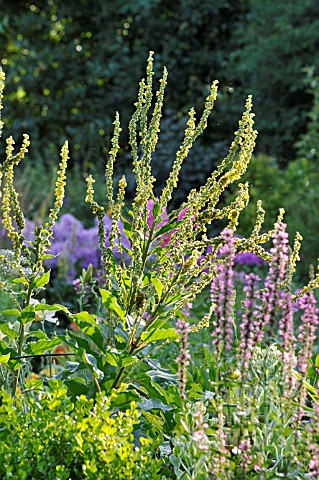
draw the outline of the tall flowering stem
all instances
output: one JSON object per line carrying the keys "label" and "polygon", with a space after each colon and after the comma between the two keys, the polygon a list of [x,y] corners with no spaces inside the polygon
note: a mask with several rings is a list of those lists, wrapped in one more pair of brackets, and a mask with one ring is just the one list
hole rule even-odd
{"label": "tall flowering stem", "polygon": [[313,345],[316,338],[316,332],[318,325],[318,309],[316,305],[317,303],[314,295],[313,290],[309,290],[301,296],[299,303],[300,307],[303,311],[301,319],[301,324],[299,328],[298,340],[300,344],[300,350],[297,359],[297,364],[301,377],[298,387],[297,398],[298,408],[294,418],[296,424],[300,422],[305,412],[304,407],[306,401],[307,393],[305,381],[308,367],[312,355]]}
{"label": "tall flowering stem", "polygon": [[262,294],[262,307],[260,316],[264,329],[268,333],[272,333],[274,328],[275,316],[279,291],[285,280],[289,260],[288,239],[288,234],[286,231],[286,224],[282,222],[277,222],[275,225],[275,230],[273,236],[273,246],[270,250],[272,257],[269,267],[269,271],[264,283],[265,289]]}
{"label": "tall flowering stem", "polygon": [[196,406],[196,410],[194,414],[194,430],[192,439],[196,442],[199,450],[204,451],[209,450],[209,440],[206,431],[208,429],[208,425],[205,421],[204,417],[205,413],[205,405],[199,402]]}
{"label": "tall flowering stem", "polygon": [[176,333],[180,334],[179,343],[179,354],[176,360],[178,367],[178,376],[180,389],[182,398],[186,399],[187,370],[189,365],[191,356],[189,349],[188,337],[190,330],[189,324],[186,320],[182,319],[178,319],[176,323]]}
{"label": "tall flowering stem", "polygon": [[248,371],[249,361],[252,356],[252,351],[254,347],[259,341],[261,337],[261,328],[259,316],[259,308],[258,301],[260,297],[258,286],[260,280],[259,276],[255,275],[253,272],[246,276],[246,283],[243,289],[246,295],[244,302],[245,309],[242,318],[242,322],[240,326],[240,354],[242,363],[243,371]]}
{"label": "tall flowering stem", "polygon": [[282,340],[283,371],[285,380],[285,384],[284,398],[290,398],[296,384],[296,378],[294,372],[296,365],[295,349],[296,343],[296,339],[294,333],[294,306],[292,300],[292,296],[290,292],[283,292],[279,304],[282,309],[282,316],[279,322],[279,334]]}
{"label": "tall flowering stem", "polygon": [[318,311],[316,299],[313,291],[311,290],[303,295],[300,299],[299,303],[300,307],[304,312],[301,318],[301,324],[299,330],[298,339],[301,345],[301,348],[298,357],[298,364],[299,370],[301,374],[306,374],[310,358],[311,358],[313,345],[314,341],[316,338],[316,332],[318,324]]}
{"label": "tall flowering stem", "polygon": [[211,284],[211,302],[217,305],[215,312],[216,319],[212,322],[214,329],[212,335],[213,339],[213,343],[219,355],[225,349],[230,351],[233,341],[233,330],[234,318],[233,314],[234,306],[234,295],[233,272],[234,260],[236,253],[234,242],[233,233],[232,229],[224,229],[221,234],[224,244],[219,251],[219,255],[225,255],[225,261],[215,266],[215,271],[216,275]]}

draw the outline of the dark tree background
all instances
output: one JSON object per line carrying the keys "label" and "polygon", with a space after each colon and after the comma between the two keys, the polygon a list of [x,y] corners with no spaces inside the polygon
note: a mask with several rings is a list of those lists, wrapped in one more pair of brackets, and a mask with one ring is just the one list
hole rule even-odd
{"label": "dark tree background", "polygon": [[[311,108],[312,96],[308,94],[303,67],[318,64],[319,30],[318,5],[316,0],[278,2],[274,0],[228,0],[177,0],[174,4],[167,0],[137,0],[133,2],[118,0],[68,0],[20,1],[0,0],[0,53],[7,80],[4,115],[7,125],[16,137],[25,131],[30,132],[32,139],[32,157],[46,163],[56,156],[57,150],[66,137],[72,146],[72,161],[86,167],[104,164],[104,152],[109,143],[115,111],[119,110],[125,127],[131,114],[139,80],[143,74],[149,49],[155,51],[158,76],[164,64],[169,69],[169,76],[165,114],[162,127],[162,145],[156,155],[163,178],[173,159],[174,149],[178,143],[183,117],[189,107],[193,105],[200,110],[211,81],[218,77],[220,83],[220,95],[209,131],[200,142],[188,164],[191,168],[184,175],[184,185],[187,190],[190,183],[200,182],[224,153],[230,141],[247,94],[253,93],[256,113],[256,124],[259,132],[258,149],[276,156],[282,161],[291,160],[295,153],[294,144],[305,128],[307,114]],[[126,169],[126,155],[121,159]]]}

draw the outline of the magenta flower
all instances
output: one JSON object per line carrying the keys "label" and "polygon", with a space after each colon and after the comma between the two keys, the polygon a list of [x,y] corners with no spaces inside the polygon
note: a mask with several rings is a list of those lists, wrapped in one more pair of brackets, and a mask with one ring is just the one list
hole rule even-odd
{"label": "magenta flower", "polygon": [[179,384],[181,392],[181,397],[185,399],[186,397],[187,370],[190,363],[190,359],[191,357],[189,349],[188,336],[190,332],[190,328],[189,324],[186,320],[182,319],[178,319],[176,323],[176,333],[180,334],[179,343],[179,354],[176,360],[178,367],[178,374]]}
{"label": "magenta flower", "polygon": [[257,344],[262,336],[261,333],[261,327],[259,315],[260,311],[260,307],[257,303],[260,297],[258,286],[260,279],[257,275],[251,273],[246,276],[246,283],[243,289],[246,295],[244,302],[245,309],[242,318],[242,322],[240,326],[240,351],[242,359],[244,371],[248,370],[248,363],[252,356],[253,347]]}
{"label": "magenta flower", "polygon": [[[173,229],[173,230],[163,237],[162,241],[161,242],[161,247],[166,247],[170,242],[172,235],[178,231],[178,229]],[[178,221],[181,221],[185,216],[188,210],[188,207],[184,207],[186,208],[182,209],[177,218]]]}
{"label": "magenta flower", "polygon": [[282,348],[283,370],[286,381],[287,388],[285,389],[284,396],[289,398],[296,385],[296,378],[294,374],[294,370],[296,365],[295,348],[296,339],[294,333],[294,306],[292,300],[292,296],[290,292],[281,292],[279,301],[279,305],[282,309],[282,316],[279,322],[279,334],[282,339]]}
{"label": "magenta flower", "polygon": [[318,311],[316,299],[312,289],[303,295],[300,299],[300,307],[304,312],[301,318],[301,324],[299,330],[298,339],[301,345],[301,348],[298,357],[298,362],[299,371],[303,374],[305,374],[307,370],[310,358],[311,358],[314,340],[316,339],[316,332],[318,324]]}
{"label": "magenta flower", "polygon": [[203,409],[202,407],[201,409],[199,404],[195,413],[194,412],[195,421],[194,428],[194,432],[192,437],[193,439],[197,444],[198,449],[203,451],[207,451],[209,448],[209,440],[206,431],[208,427],[208,423],[204,422],[203,413]]}
{"label": "magenta flower", "polygon": [[272,257],[269,267],[269,271],[264,283],[265,289],[262,295],[262,307],[260,315],[260,318],[263,323],[264,330],[267,326],[270,331],[273,330],[275,318],[275,314],[279,292],[285,279],[288,262],[288,234],[286,231],[286,224],[281,223],[275,225],[275,232],[273,236],[273,246],[270,250]]}
{"label": "magenta flower", "polygon": [[233,231],[230,229],[225,229],[221,232],[221,236],[224,241],[224,245],[219,250],[220,255],[226,255],[223,262],[215,266],[216,275],[213,280],[211,286],[211,302],[216,304],[215,317],[213,324],[214,330],[212,334],[213,340],[213,344],[219,353],[225,349],[230,350],[233,342],[233,327],[234,319],[233,315],[234,305],[234,295],[233,272],[234,259],[236,252],[234,244]]}
{"label": "magenta flower", "polygon": [[[155,218],[154,220],[153,210],[155,203],[154,199],[149,199],[147,203],[146,208],[148,210],[147,219],[147,224],[150,231],[154,223]],[[165,208],[164,208],[159,216],[162,220],[162,221],[157,224],[155,228],[155,230],[156,230],[165,225],[168,221],[167,209]]]}

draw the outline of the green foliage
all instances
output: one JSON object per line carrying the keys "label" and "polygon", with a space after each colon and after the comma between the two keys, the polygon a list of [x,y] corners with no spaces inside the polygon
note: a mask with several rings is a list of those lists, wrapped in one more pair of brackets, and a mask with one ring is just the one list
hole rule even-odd
{"label": "green foliage", "polygon": [[[249,365],[254,374],[251,381],[243,381],[237,372],[235,358],[227,364],[228,370],[222,371],[223,379],[218,387],[216,383],[216,373],[213,366],[217,361],[212,355],[195,367],[196,373],[190,380],[189,398],[194,399],[176,414],[176,426],[172,441],[174,447],[170,459],[174,467],[176,478],[185,480],[210,478],[209,473],[214,478],[229,480],[246,478],[258,480],[263,476],[268,479],[289,478],[305,478],[309,470],[310,451],[307,442],[308,431],[302,425],[298,425],[299,433],[293,427],[293,399],[285,398],[281,389],[285,381],[280,350],[275,345],[265,348],[256,348]],[[307,412],[312,418],[313,413],[309,408]]]}
{"label": "green foliage", "polygon": [[0,474],[2,479],[12,479],[21,480],[30,478],[47,480],[88,479],[94,480],[110,478],[127,479],[158,479],[161,462],[154,457],[156,443],[143,436],[139,438],[139,446],[137,447],[134,432],[139,426],[139,415],[136,403],[132,402],[125,412],[115,413],[110,407],[110,400],[101,394],[97,396],[95,403],[81,395],[74,403],[66,395],[66,390],[62,383],[50,381],[50,391],[36,400],[19,396],[14,400],[6,393],[2,391],[2,404],[0,408]]}

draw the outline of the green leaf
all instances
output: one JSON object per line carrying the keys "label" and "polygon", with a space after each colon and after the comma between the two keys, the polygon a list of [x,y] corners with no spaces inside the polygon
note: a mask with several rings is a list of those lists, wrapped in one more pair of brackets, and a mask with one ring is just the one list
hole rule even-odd
{"label": "green leaf", "polygon": [[169,405],[165,405],[164,403],[159,400],[153,399],[146,399],[139,403],[139,405],[140,409],[144,411],[148,411],[156,409],[163,411],[169,411],[173,409],[173,407]]}
{"label": "green leaf", "polygon": [[117,301],[116,297],[112,296],[112,295],[109,291],[102,289],[100,289],[100,290],[102,297],[102,302],[105,307],[109,309],[114,311],[120,318],[124,323],[125,321],[125,311],[121,308],[117,302]]}
{"label": "green leaf", "polygon": [[113,409],[116,407],[120,407],[122,411],[122,409],[127,408],[129,407],[131,402],[134,401],[139,402],[141,399],[140,395],[133,389],[132,390],[128,390],[121,392],[115,394],[117,395],[111,396],[110,397],[110,408]]}
{"label": "green leaf", "polygon": [[315,362],[315,367],[318,368],[319,368],[319,353],[316,357]]}
{"label": "green leaf", "polygon": [[89,314],[88,312],[84,311],[78,313],[70,315],[71,317],[72,318],[79,321],[85,321],[83,322],[89,323],[96,326],[98,325],[96,321],[96,315]]}
{"label": "green leaf", "polygon": [[156,329],[142,333],[141,338],[146,344],[152,343],[161,340],[167,340],[165,339],[176,340],[180,336],[176,331],[174,328],[169,328],[167,329],[163,328],[160,330]]}
{"label": "green leaf", "polygon": [[31,337],[35,337],[35,338],[48,340],[49,339],[45,332],[44,332],[41,330],[35,330],[37,331],[32,331],[27,334],[26,336],[27,338]]}
{"label": "green leaf", "polygon": [[34,306],[35,311],[62,311],[66,313],[69,313],[68,309],[65,307],[59,304],[54,304],[52,305],[40,303]]}
{"label": "green leaf", "polygon": [[10,353],[6,354],[0,354],[0,364],[7,364],[10,358],[11,353],[10,355]]}
{"label": "green leaf", "polygon": [[27,285],[28,282],[27,281],[24,277],[18,277],[20,278],[13,279],[11,282],[11,284],[17,284],[24,283],[22,284]]}
{"label": "green leaf", "polygon": [[[155,202],[153,207],[152,212],[155,223],[155,224],[157,223],[156,220],[159,215],[162,211],[160,204],[157,202]],[[159,221],[163,221],[162,217]]]}
{"label": "green leaf", "polygon": [[4,310],[4,311],[0,313],[3,315],[14,316],[18,316],[20,315],[20,311],[17,309],[10,309],[6,310]]}
{"label": "green leaf", "polygon": [[59,255],[46,254],[42,256],[41,255],[41,260],[52,259],[57,257]]}
{"label": "green leaf", "polygon": [[112,348],[107,351],[106,350],[106,355],[108,362],[112,365],[116,367],[125,367],[133,364],[138,361],[138,357],[132,356],[126,351],[127,350],[119,352],[116,348]]}
{"label": "green leaf", "polygon": [[43,379],[29,379],[31,380],[26,380],[25,384],[27,389],[38,390],[43,387]]}
{"label": "green leaf", "polygon": [[157,429],[162,432],[165,420],[161,417],[158,416],[150,413],[151,412],[143,412],[144,417]]}
{"label": "green leaf", "polygon": [[39,288],[42,287],[48,283],[50,279],[50,270],[46,272],[40,277],[35,280],[34,285],[35,288]]}
{"label": "green leaf", "polygon": [[63,343],[61,338],[59,337],[55,337],[49,340],[39,340],[35,342],[31,342],[26,346],[25,350],[26,354],[31,355],[37,355],[42,354],[48,351],[53,349],[55,346],[60,345]]}
{"label": "green leaf", "polygon": [[[67,344],[81,360],[86,367],[91,371],[94,377],[99,379],[103,379],[104,374],[97,366],[97,359],[92,355],[98,355],[100,358],[104,356],[102,352],[97,353],[90,349],[89,343],[84,339],[76,337],[73,338],[73,334],[71,339],[65,336],[58,337],[63,339],[63,342]],[[86,348],[79,346],[79,343],[82,343]],[[92,352],[92,354],[88,353],[87,354],[88,350]]]}
{"label": "green leaf", "polygon": [[154,285],[159,297],[159,299],[162,295],[162,294],[164,287],[160,280],[159,279],[155,277],[151,277],[151,283]]}
{"label": "green leaf", "polygon": [[7,364],[9,368],[13,371],[18,369],[22,366],[22,361],[19,359],[14,359],[12,358],[18,356],[18,353],[13,349],[9,347],[8,346],[6,342],[2,340],[1,342],[0,340],[0,355],[6,356],[4,355],[10,354],[10,357]]}
{"label": "green leaf", "polygon": [[24,325],[31,322],[35,319],[35,309],[34,305],[31,304],[29,305],[23,309],[18,318],[18,321]]}
{"label": "green leaf", "polygon": [[9,326],[8,323],[0,323],[0,330],[2,333],[10,338],[15,339],[19,336],[18,335],[17,331]]}
{"label": "green leaf", "polygon": [[165,233],[169,233],[170,232],[180,225],[183,222],[179,221],[178,221],[171,224],[170,223],[163,226],[158,230],[157,229],[155,236],[154,234],[154,239],[157,238]]}

